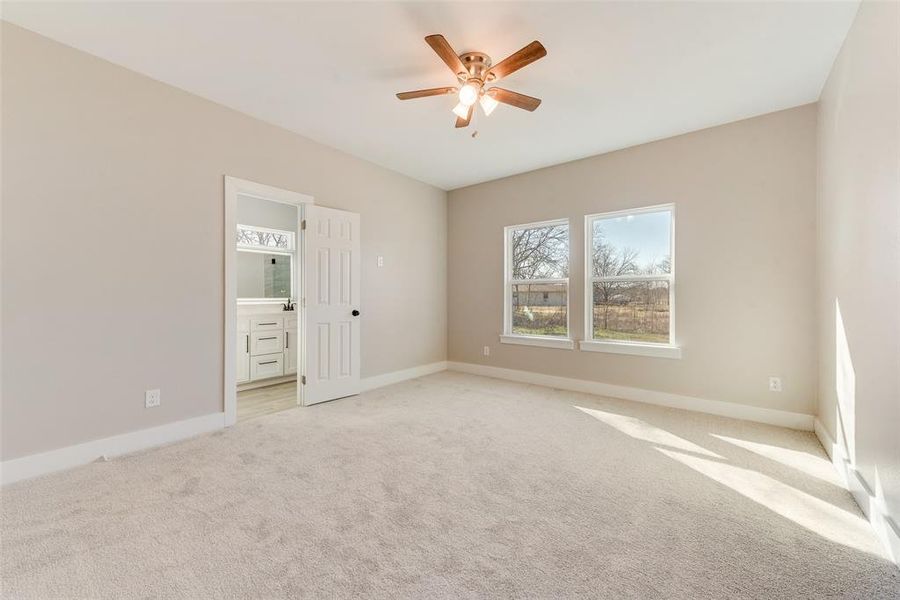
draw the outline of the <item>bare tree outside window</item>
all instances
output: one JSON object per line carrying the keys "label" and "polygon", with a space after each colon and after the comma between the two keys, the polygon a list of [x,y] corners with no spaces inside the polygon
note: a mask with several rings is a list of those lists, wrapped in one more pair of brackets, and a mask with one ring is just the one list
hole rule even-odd
{"label": "bare tree outside window", "polygon": [[513,279],[531,279],[568,278],[568,272],[569,238],[567,225],[556,225],[544,227],[516,230],[512,231],[512,267]]}
{"label": "bare tree outside window", "polygon": [[279,249],[289,250],[293,249],[293,233],[288,231],[277,231],[249,226],[239,225],[237,228],[236,241],[239,246]]}
{"label": "bare tree outside window", "polygon": [[591,238],[591,259],[587,269],[592,306],[589,339],[658,343],[670,343],[670,289],[672,280],[671,257],[671,208],[646,211],[611,216],[597,215],[589,218]]}
{"label": "bare tree outside window", "polygon": [[568,284],[569,238],[568,224],[563,222],[544,225],[513,228],[508,234],[508,255],[510,263],[507,267],[511,316],[509,326],[512,334],[568,337]]}

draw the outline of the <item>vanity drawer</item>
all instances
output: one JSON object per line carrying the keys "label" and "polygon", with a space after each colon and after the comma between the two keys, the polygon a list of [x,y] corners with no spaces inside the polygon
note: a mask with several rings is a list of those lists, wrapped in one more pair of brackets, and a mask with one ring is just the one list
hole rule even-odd
{"label": "vanity drawer", "polygon": [[251,317],[250,319],[251,331],[260,331],[281,330],[284,326],[284,317],[280,315],[278,316],[265,316]]}
{"label": "vanity drawer", "polygon": [[255,331],[250,334],[250,351],[253,356],[276,353],[282,351],[284,347],[284,334],[282,330],[274,331]]}
{"label": "vanity drawer", "polygon": [[250,379],[254,380],[282,376],[284,372],[283,367],[283,353],[255,356],[250,359]]}

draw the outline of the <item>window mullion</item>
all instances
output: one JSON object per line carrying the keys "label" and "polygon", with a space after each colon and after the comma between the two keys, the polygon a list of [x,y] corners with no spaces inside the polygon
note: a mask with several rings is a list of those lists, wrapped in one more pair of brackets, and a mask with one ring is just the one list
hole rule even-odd
{"label": "window mullion", "polygon": [[545,279],[511,279],[508,283],[512,285],[530,285],[553,284],[568,284],[569,280],[568,278],[547,278]]}
{"label": "window mullion", "polygon": [[640,281],[671,281],[672,277],[671,273],[665,274],[645,274],[611,276],[591,277],[591,282],[617,282]]}

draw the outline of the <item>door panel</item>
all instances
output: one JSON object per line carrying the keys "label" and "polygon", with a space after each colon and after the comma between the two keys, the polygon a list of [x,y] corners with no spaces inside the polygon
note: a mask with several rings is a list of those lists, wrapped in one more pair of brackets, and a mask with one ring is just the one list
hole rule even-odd
{"label": "door panel", "polygon": [[351,346],[352,327],[352,323],[348,321],[344,321],[339,324],[340,330],[340,367],[339,374],[343,377],[349,377],[352,373],[352,359],[350,350]]}
{"label": "door panel", "polygon": [[320,380],[326,380],[330,379],[330,323],[317,323],[317,330],[318,352],[316,356],[316,361],[318,365],[318,376]]}
{"label": "door panel", "polygon": [[317,268],[317,300],[319,304],[324,305],[330,304],[330,299],[329,297],[331,288],[330,281],[330,252],[328,248],[317,248],[318,261]]}
{"label": "door panel", "polygon": [[312,205],[307,211],[307,281],[311,289],[307,290],[308,356],[305,402],[309,404],[357,394],[360,390],[360,316],[353,315],[353,310],[359,310],[360,264],[359,214]]}

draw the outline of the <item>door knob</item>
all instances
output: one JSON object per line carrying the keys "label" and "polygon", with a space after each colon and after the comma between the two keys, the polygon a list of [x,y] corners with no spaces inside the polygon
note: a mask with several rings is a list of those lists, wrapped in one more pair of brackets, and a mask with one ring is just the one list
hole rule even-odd
{"label": "door knob", "polygon": [[360,315],[360,311],[355,309],[353,309],[351,314],[354,316],[358,316]]}

